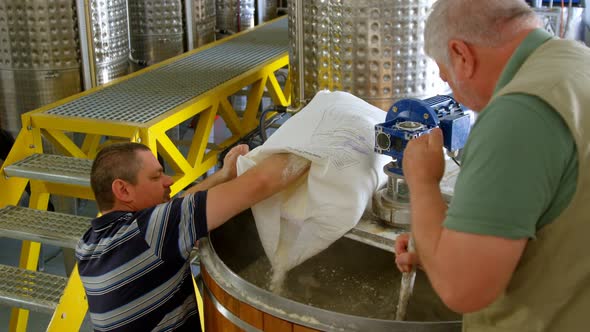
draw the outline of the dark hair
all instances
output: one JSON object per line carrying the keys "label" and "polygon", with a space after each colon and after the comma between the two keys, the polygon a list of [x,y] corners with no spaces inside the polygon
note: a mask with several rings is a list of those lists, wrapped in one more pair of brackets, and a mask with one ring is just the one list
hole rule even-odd
{"label": "dark hair", "polygon": [[151,151],[148,147],[142,144],[128,142],[130,143],[118,143],[110,145],[102,149],[97,155],[92,165],[90,180],[97,204],[100,211],[109,210],[113,208],[115,200],[112,190],[112,184],[117,178],[128,182],[135,185],[137,181],[137,175],[142,166],[141,161],[137,155],[136,151]]}

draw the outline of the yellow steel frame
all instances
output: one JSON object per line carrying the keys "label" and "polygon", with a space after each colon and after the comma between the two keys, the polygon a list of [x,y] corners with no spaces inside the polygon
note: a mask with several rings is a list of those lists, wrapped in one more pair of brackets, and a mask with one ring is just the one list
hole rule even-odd
{"label": "yellow steel frame", "polygon": [[[17,137],[15,144],[0,170],[35,153],[42,153],[42,137],[46,138],[56,148],[66,156],[93,159],[101,146],[117,140],[138,142],[148,146],[155,154],[163,157],[172,168],[175,182],[171,188],[173,194],[189,185],[216,164],[218,154],[257,127],[259,106],[265,92],[271,97],[275,105],[288,106],[290,102],[290,81],[288,77],[283,89],[277,81],[277,71],[288,66],[288,52],[284,53],[185,103],[146,123],[130,123],[74,117],[63,117],[45,113],[47,110],[141,74],[234,38],[233,36],[168,60],[100,87],[94,88],[22,115],[23,128]],[[80,325],[87,309],[84,293],[78,273],[75,268],[47,331],[64,331]],[[49,194],[54,194],[87,199],[94,199],[89,188],[36,181],[31,181],[32,195],[29,207],[46,210]],[[166,131],[198,115],[198,121],[186,158],[179,150],[175,143],[167,136]],[[0,207],[17,204],[29,179],[0,177]],[[208,138],[217,115],[223,118],[232,135],[214,149],[208,151]],[[24,241],[21,253],[20,268],[34,269],[38,266],[39,244]],[[246,109],[240,117],[227,99],[246,87],[249,87]],[[13,309],[9,331],[25,331],[28,314],[27,310]],[[83,143],[79,146],[67,135],[73,132],[84,135]]]}

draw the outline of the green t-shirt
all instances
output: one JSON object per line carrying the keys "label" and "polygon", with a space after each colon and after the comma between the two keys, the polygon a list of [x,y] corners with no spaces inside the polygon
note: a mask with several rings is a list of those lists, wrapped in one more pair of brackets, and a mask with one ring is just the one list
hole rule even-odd
{"label": "green t-shirt", "polygon": [[[578,162],[574,140],[567,126],[558,113],[544,101],[534,96],[522,94],[509,94],[494,99],[480,114],[471,132],[463,154],[461,170],[457,180],[452,201],[443,227],[462,232],[498,236],[513,239],[534,238],[537,230],[554,220],[569,204],[576,188]],[[496,92],[510,81],[531,52],[552,37],[542,30],[534,30],[524,41],[512,57],[504,70],[496,87]]]}

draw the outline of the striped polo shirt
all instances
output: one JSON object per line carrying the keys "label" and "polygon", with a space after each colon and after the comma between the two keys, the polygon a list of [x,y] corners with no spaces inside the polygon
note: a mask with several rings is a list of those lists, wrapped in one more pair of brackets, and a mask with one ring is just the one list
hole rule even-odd
{"label": "striped polo shirt", "polygon": [[81,239],[76,249],[76,254],[80,276],[87,296],[90,315],[95,331],[200,331],[200,323],[190,268],[189,255],[196,241],[207,234],[206,205],[207,192],[203,191],[181,198],[177,198],[155,207],[136,212],[118,211],[111,212],[93,220],[90,228]]}

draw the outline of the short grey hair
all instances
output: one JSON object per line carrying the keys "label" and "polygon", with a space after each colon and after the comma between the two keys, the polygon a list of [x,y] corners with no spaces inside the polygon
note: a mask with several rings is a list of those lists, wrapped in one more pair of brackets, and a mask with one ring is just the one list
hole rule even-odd
{"label": "short grey hair", "polygon": [[540,21],[536,14],[524,0],[437,0],[432,7],[425,28],[425,52],[436,61],[448,66],[450,62],[448,50],[448,42],[452,39],[457,39],[474,45],[491,47],[498,46],[523,30],[540,27]]}

